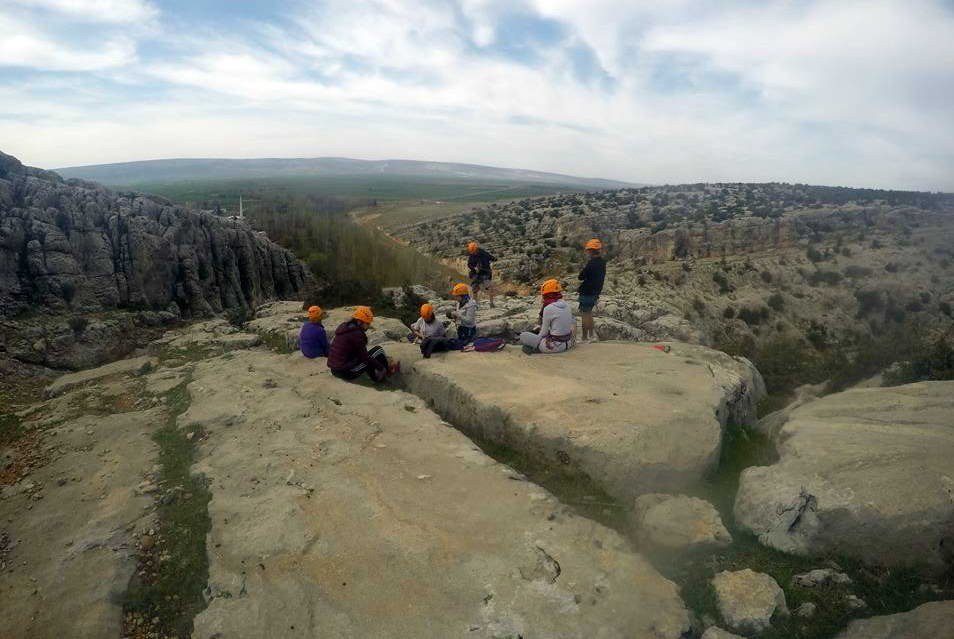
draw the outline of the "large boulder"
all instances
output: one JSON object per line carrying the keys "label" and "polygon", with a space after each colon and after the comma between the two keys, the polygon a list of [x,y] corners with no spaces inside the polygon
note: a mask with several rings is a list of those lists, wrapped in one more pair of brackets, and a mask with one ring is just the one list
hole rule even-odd
{"label": "large boulder", "polygon": [[831,395],[795,409],[779,432],[779,462],[769,467],[752,467],[743,472],[734,510],[738,524],[756,534],[763,544],[788,552],[806,555],[842,554],[879,564],[927,564],[939,570],[951,565],[954,543],[954,409],[954,382],[925,382],[900,387],[859,389]]}
{"label": "large boulder", "polygon": [[673,343],[668,353],[648,345],[620,342],[581,345],[565,354],[525,356],[515,348],[492,354],[449,354],[415,362],[405,377],[410,390],[428,401],[440,414],[473,437],[511,448],[568,473],[586,475],[611,495],[626,503],[647,492],[671,492],[695,483],[718,462],[725,423],[749,424],[755,420],[755,406],[764,392],[763,381],[750,362],[699,346]]}
{"label": "large boulder", "polygon": [[661,548],[673,550],[688,550],[712,548],[732,544],[732,537],[724,525],[718,512],[713,505],[701,499],[682,495],[653,494],[641,495],[637,500],[630,518],[637,537],[643,542]]}
{"label": "large boulder", "polygon": [[176,423],[185,432],[203,431],[195,469],[210,482],[209,606],[196,617],[194,637],[263,636],[279,638],[307,635],[336,637],[604,637],[608,639],[678,639],[690,631],[690,618],[675,587],[613,531],[576,515],[541,488],[483,454],[471,441],[434,415],[419,398],[398,391],[386,392],[332,378],[325,367],[296,354],[281,355],[258,349],[198,363],[188,388],[193,403]]}
{"label": "large boulder", "polygon": [[944,602],[935,602],[924,604],[909,612],[875,617],[852,621],[844,632],[838,635],[837,639],[926,639],[933,638],[937,639],[954,637],[954,600]]}
{"label": "large boulder", "polygon": [[778,584],[771,576],[748,569],[733,572],[723,570],[713,578],[712,583],[719,611],[726,624],[735,631],[751,634],[763,632],[771,626],[773,616],[777,614],[786,616],[789,614],[786,604],[784,593]]}

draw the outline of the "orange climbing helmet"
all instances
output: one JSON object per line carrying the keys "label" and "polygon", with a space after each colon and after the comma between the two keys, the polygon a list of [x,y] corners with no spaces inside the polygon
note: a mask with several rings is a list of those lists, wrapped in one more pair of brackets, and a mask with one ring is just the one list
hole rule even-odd
{"label": "orange climbing helmet", "polygon": [[470,295],[471,290],[468,284],[462,283],[457,283],[453,288],[451,293],[454,296]]}
{"label": "orange climbing helmet", "polygon": [[357,306],[352,314],[352,318],[360,321],[366,324],[373,324],[374,316],[371,308],[367,306]]}
{"label": "orange climbing helmet", "polygon": [[434,309],[432,305],[428,303],[426,303],[420,306],[420,317],[428,320],[434,316]]}
{"label": "orange climbing helmet", "polygon": [[474,241],[471,241],[467,246],[468,253],[472,254],[476,253],[479,247],[478,248],[478,243]]}
{"label": "orange climbing helmet", "polygon": [[321,307],[314,305],[308,308],[308,317],[309,321],[313,322],[317,322],[322,318],[323,314]]}
{"label": "orange climbing helmet", "polygon": [[542,284],[540,291],[541,295],[545,295],[554,293],[558,293],[562,292],[562,287],[560,283],[557,279],[549,279]]}
{"label": "orange climbing helmet", "polygon": [[594,238],[586,242],[585,247],[586,250],[598,250],[596,251],[602,250],[603,246],[601,240]]}

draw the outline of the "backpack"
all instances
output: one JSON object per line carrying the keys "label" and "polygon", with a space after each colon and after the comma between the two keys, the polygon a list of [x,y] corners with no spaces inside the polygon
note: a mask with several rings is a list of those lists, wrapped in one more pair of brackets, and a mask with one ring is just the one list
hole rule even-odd
{"label": "backpack", "polygon": [[506,346],[505,340],[501,338],[493,338],[485,337],[475,339],[471,344],[464,346],[462,350],[466,352],[493,352],[501,350]]}

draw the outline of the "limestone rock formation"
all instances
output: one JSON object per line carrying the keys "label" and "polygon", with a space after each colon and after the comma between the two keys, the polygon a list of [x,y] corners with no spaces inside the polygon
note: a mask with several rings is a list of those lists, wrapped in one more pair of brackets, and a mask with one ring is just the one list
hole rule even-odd
{"label": "limestone rock formation", "polygon": [[810,555],[838,553],[881,564],[927,564],[939,571],[951,565],[954,540],[954,478],[951,462],[954,457],[954,382],[925,382],[901,387],[858,389],[824,397],[793,410],[779,433],[779,462],[771,466],[750,468],[743,472],[734,510],[737,523],[757,535],[762,543],[787,552]]}
{"label": "limestone rock formation", "polygon": [[770,576],[747,569],[733,572],[724,571],[716,575],[712,581],[720,614],[725,622],[731,629],[748,634],[762,632],[771,626],[773,614],[788,615],[784,593],[775,580]]}
{"label": "limestone rock formation", "polygon": [[26,167],[14,158],[0,153],[0,317],[11,317],[28,308],[80,311],[100,311],[119,307],[167,311],[172,306],[184,316],[203,316],[233,308],[250,309],[273,297],[297,297],[309,279],[305,267],[291,254],[241,222],[177,206],[161,199],[133,193],[118,194],[92,183],[63,179],[55,173]]}
{"label": "limestone rock formation", "polygon": [[639,539],[654,546],[674,550],[690,550],[725,546],[732,543],[732,537],[725,527],[717,510],[709,503],[701,499],[682,495],[671,495],[654,493],[637,497],[631,518],[632,524]]}
{"label": "limestone rock formation", "polygon": [[420,399],[398,391],[386,392],[334,379],[320,362],[306,361],[298,352],[284,356],[262,351],[235,351],[232,359],[216,358],[197,363],[190,385],[191,408],[176,421],[180,430],[204,429],[197,468],[211,484],[209,552],[211,601],[196,619],[194,637],[239,636],[298,637],[303,631],[317,636],[414,637],[592,636],[595,628],[604,638],[679,638],[689,630],[689,618],[674,584],[663,578],[613,531],[573,515],[545,491],[491,460],[458,432],[440,421]]}
{"label": "limestone rock formation", "polygon": [[755,421],[755,405],[765,392],[760,375],[750,363],[700,346],[672,343],[669,354],[645,344],[610,342],[581,345],[561,356],[527,356],[512,348],[495,354],[468,354],[417,361],[405,376],[408,387],[465,432],[477,438],[514,449],[568,473],[586,475],[613,496],[627,504],[643,493],[678,490],[700,479],[718,460],[725,423],[749,424]]}
{"label": "limestone rock formation", "polygon": [[836,639],[918,639],[954,637],[954,601],[926,603],[909,612],[875,617],[852,621],[846,630],[838,635]]}

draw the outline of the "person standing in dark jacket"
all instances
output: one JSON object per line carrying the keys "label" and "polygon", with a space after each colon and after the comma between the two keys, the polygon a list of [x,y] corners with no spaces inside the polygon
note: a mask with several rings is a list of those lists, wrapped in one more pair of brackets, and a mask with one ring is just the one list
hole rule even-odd
{"label": "person standing in dark jacket", "polygon": [[491,264],[497,259],[484,249],[480,248],[477,242],[470,242],[467,247],[469,255],[468,260],[469,275],[471,282],[471,289],[476,302],[481,288],[486,289],[489,299],[489,304],[492,309],[494,306],[494,292],[492,278],[493,276]]}
{"label": "person standing in dark jacket", "polygon": [[365,306],[359,306],[355,310],[350,320],[338,326],[330,348],[327,363],[333,376],[346,380],[355,380],[365,373],[376,383],[382,383],[387,377],[400,371],[400,363],[390,361],[382,347],[376,346],[369,351],[367,348],[368,340],[366,333],[374,319],[371,309]]}
{"label": "person standing in dark jacket", "polygon": [[585,244],[585,251],[588,256],[588,261],[577,278],[581,281],[579,289],[579,307],[582,318],[582,340],[588,340],[595,337],[593,311],[598,302],[604,283],[606,271],[606,264],[601,255],[602,245],[600,239],[592,239]]}

